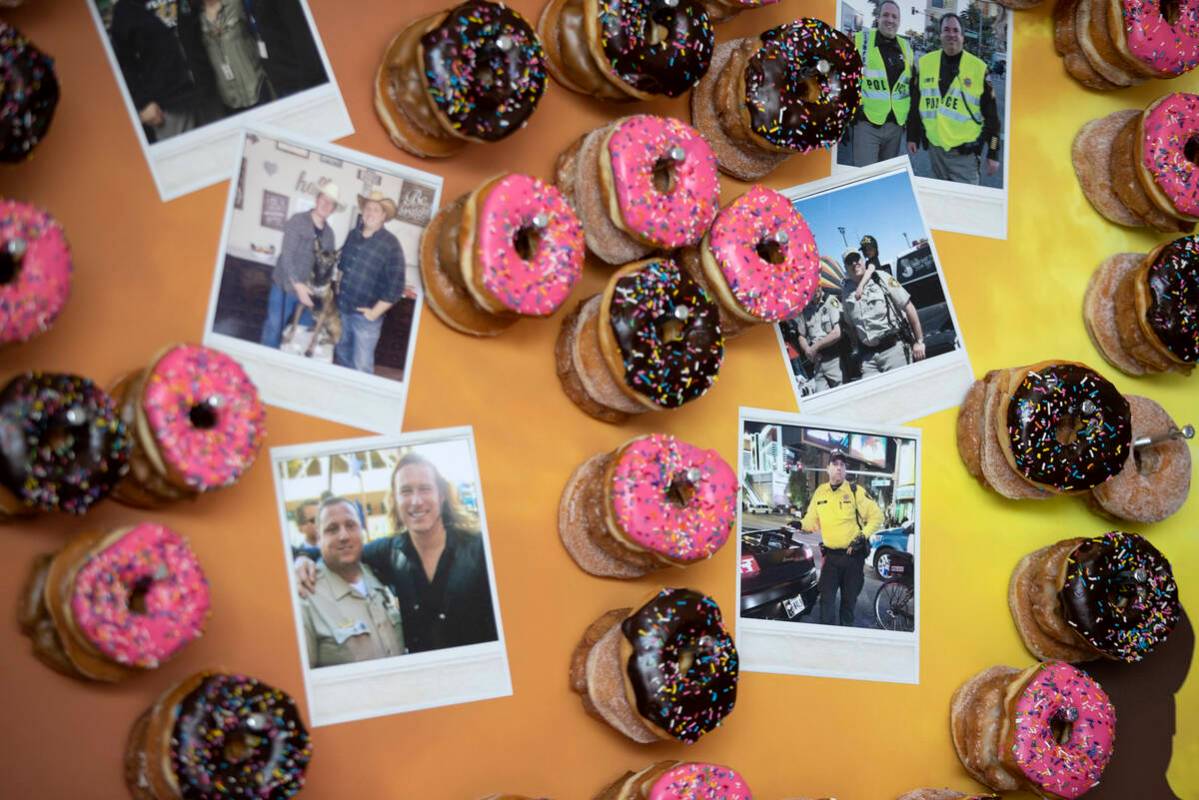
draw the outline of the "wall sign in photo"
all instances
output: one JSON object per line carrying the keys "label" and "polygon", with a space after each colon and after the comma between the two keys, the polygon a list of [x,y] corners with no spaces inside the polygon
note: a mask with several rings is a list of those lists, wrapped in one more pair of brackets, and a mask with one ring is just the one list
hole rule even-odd
{"label": "wall sign in photo", "polygon": [[214,3],[203,0],[160,2],[89,0],[88,5],[161,199],[169,200],[235,176],[240,129],[247,124],[269,123],[296,134],[325,142],[355,132],[306,0],[250,0]]}
{"label": "wall sign in photo", "polygon": [[[742,407],[739,422],[740,443],[738,469],[742,485],[738,516],[737,592],[739,599],[737,642],[742,670],[911,683],[919,683],[919,644],[921,436],[917,429],[869,427],[854,423]],[[849,442],[849,449],[828,448],[829,443]]]}
{"label": "wall sign in photo", "polygon": [[[310,717],[316,726],[504,696],[512,694],[481,487],[471,428],[458,428],[387,437],[377,437],[275,448],[271,454],[283,548]],[[441,552],[431,581],[421,564],[422,553]]]}
{"label": "wall sign in photo", "polygon": [[783,191],[804,217],[815,238],[821,262],[820,288],[800,316],[774,326],[799,409],[805,414],[834,412],[843,418],[891,424],[904,422],[959,404],[974,378],[950,297],[906,159],[895,159],[857,171],[853,176],[836,176]]}
{"label": "wall sign in photo", "polygon": [[[232,185],[209,303],[204,342],[238,357],[269,403],[384,434],[401,430],[420,313],[419,242],[429,215],[419,224],[400,214],[399,196],[418,189],[432,209],[439,203],[442,178],[335,146],[303,140],[276,130],[261,128],[247,132],[240,146],[245,185]],[[378,188],[364,190],[359,177],[364,170],[378,175]],[[329,158],[309,158],[310,151]]]}
{"label": "wall sign in photo", "polygon": [[995,0],[970,0],[960,3],[929,0],[922,5],[885,0],[837,0],[838,28],[853,38],[865,65],[862,108],[834,152],[834,174],[854,170],[896,157],[910,157],[930,226],[935,229],[1005,239],[1007,235],[1007,200],[1011,98],[1012,29],[1016,15]]}

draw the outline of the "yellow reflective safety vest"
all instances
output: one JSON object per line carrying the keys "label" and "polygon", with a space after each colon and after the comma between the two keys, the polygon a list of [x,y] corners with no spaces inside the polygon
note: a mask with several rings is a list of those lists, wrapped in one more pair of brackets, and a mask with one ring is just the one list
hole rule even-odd
{"label": "yellow reflective safety vest", "polygon": [[889,113],[893,112],[897,123],[902,126],[907,121],[910,105],[910,84],[914,54],[907,39],[901,36],[895,37],[901,50],[904,64],[903,69],[894,86],[889,86],[885,62],[876,44],[877,29],[857,31],[855,35],[855,45],[864,66],[861,95],[863,111],[868,121],[880,126],[887,120]]}
{"label": "yellow reflective safety vest", "polygon": [[983,128],[981,100],[985,87],[986,66],[982,59],[962,50],[958,74],[952,82],[946,95],[942,98],[939,87],[942,50],[937,50],[922,57],[919,61],[919,109],[926,138],[932,144],[947,150],[978,140]]}

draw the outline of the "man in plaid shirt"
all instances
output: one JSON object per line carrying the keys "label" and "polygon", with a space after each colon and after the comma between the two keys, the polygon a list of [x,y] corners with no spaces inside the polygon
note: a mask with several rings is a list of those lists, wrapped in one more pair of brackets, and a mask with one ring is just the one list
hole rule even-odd
{"label": "man in plaid shirt", "polygon": [[343,247],[339,264],[341,275],[337,296],[338,307],[343,323],[341,337],[335,348],[333,363],[367,373],[374,373],[375,350],[382,331],[384,314],[400,299],[404,291],[404,258],[398,239],[382,226],[395,217],[398,210],[394,201],[375,190],[370,196],[359,195],[358,200],[362,217],[360,225],[350,232]]}

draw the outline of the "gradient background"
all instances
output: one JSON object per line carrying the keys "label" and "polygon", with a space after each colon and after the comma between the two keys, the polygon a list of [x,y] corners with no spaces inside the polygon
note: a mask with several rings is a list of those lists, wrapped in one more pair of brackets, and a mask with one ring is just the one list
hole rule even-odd
{"label": "gradient background", "polygon": [[[577,463],[634,435],[659,429],[712,448],[736,464],[738,405],[794,410],[774,332],[765,326],[732,343],[718,386],[698,403],[616,428],[583,416],[558,389],[551,352],[558,321],[525,321],[494,342],[461,337],[427,313],[418,340],[405,426],[412,430],[466,424],[474,426],[515,694],[511,698],[318,729],[306,798],[476,798],[497,790],[564,799],[589,797],[622,772],[665,757],[723,762],[742,770],[758,798],[835,795],[842,800],[888,799],[916,786],[974,786],[953,755],[947,724],[949,695],[961,681],[988,665],[1029,663],[1007,613],[1006,578],[1022,554],[1062,537],[1097,534],[1108,527],[1076,498],[1013,504],[983,490],[967,476],[954,449],[955,410],[913,421],[925,431],[921,684],[906,686],[752,674],[742,678],[738,708],[724,727],[695,746],[633,744],[585,715],[566,683],[569,657],[584,627],[606,609],[630,603],[662,581],[699,588],[734,608],[734,547],[687,571],[627,583],[591,578],[576,568],[557,541],[555,522],[559,490]],[[226,182],[164,205],[159,201],[95,28],[82,0],[34,0],[5,16],[56,58],[64,95],[54,127],[31,163],[0,170],[0,193],[42,205],[59,217],[73,245],[77,268],[73,298],[53,331],[32,343],[0,353],[5,373],[30,368],[80,372],[105,384],[142,365],[165,343],[200,339],[228,190]],[[976,373],[1055,357],[1091,362],[1125,391],[1152,395],[1181,422],[1199,422],[1198,377],[1126,378],[1103,363],[1086,338],[1079,311],[1087,278],[1102,259],[1117,251],[1144,251],[1167,237],[1117,228],[1094,214],[1077,187],[1068,156],[1071,138],[1082,122],[1117,109],[1143,105],[1167,89],[1160,82],[1113,94],[1091,94],[1067,78],[1052,50],[1050,8],[1017,14],[1009,241],[936,233],[936,242]],[[0,759],[5,797],[124,797],[121,762],[128,726],[164,689],[193,670],[213,666],[244,671],[299,695],[301,678],[268,464],[265,457],[236,488],[158,514],[190,538],[211,579],[214,611],[207,636],[160,670],[119,686],[94,686],[66,679],[35,662],[10,610],[0,628],[0,673],[5,697]],[[686,100],[616,107],[583,99],[552,84],[529,127],[497,145],[475,147],[448,161],[422,163],[393,148],[372,112],[372,77],[388,38],[413,17],[444,7],[430,0],[313,0],[313,12],[358,132],[343,145],[445,174],[447,203],[503,168],[550,177],[555,155],[584,131],[631,110],[686,115]],[[0,579],[12,610],[29,562],[80,529],[131,524],[145,515],[108,503],[83,520],[52,516],[5,530]],[[1152,528],[1153,541],[1174,563],[1185,602],[1199,596],[1199,501],[1193,497],[1177,516]],[[1199,682],[1192,676],[1177,698],[1177,729],[1169,778],[1179,797],[1199,798]],[[271,408],[270,446],[347,437],[362,431]],[[720,26],[718,39],[751,34],[798,15],[832,17],[833,3],[787,1]],[[764,181],[778,189],[829,174],[827,154],[795,158]],[[600,290],[609,269],[590,264],[575,299]],[[513,7],[535,19],[541,0],[514,0]],[[1171,83],[1170,89],[1199,88],[1198,74]],[[745,188],[725,178],[726,202]]]}

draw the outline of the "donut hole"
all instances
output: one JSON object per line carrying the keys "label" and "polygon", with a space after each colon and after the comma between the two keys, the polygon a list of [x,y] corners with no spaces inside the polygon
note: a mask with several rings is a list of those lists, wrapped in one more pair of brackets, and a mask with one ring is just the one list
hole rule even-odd
{"label": "donut hole", "polygon": [[696,651],[691,648],[683,648],[678,655],[678,666],[680,675],[684,675],[688,673],[694,664],[696,659]]}
{"label": "donut hole", "polygon": [[684,473],[675,477],[668,486],[666,492],[666,497],[669,502],[678,507],[685,507],[690,503],[696,492],[695,484],[687,478]]}
{"label": "donut hole", "polygon": [[139,615],[143,615],[147,613],[147,595],[153,583],[150,578],[142,578],[135,582],[130,588],[127,604],[130,611],[135,614]]}
{"label": "donut hole", "polygon": [[216,427],[218,420],[217,410],[208,403],[201,403],[193,405],[189,412],[189,420],[194,427],[201,430],[208,430]]}
{"label": "donut hole", "polygon": [[1145,446],[1147,447],[1133,448],[1133,458],[1135,467],[1139,475],[1148,476],[1158,472],[1161,464],[1162,457],[1158,449],[1152,446]]}
{"label": "donut hole", "polygon": [[231,764],[240,764],[252,758],[263,741],[263,737],[246,729],[237,729],[229,734],[225,739],[222,752],[225,760]]}
{"label": "donut hole", "polygon": [[496,77],[494,72],[488,64],[476,69],[474,77],[479,87],[484,91],[490,91],[495,85],[496,81]]}
{"label": "donut hole", "polygon": [[648,34],[648,45],[653,46],[661,45],[670,38],[670,26],[673,21],[675,10],[670,8],[658,8],[651,13]]}
{"label": "donut hole", "polygon": [[517,254],[525,261],[531,260],[539,248],[542,236],[541,231],[532,224],[520,227],[513,236],[512,243]]}
{"label": "donut hole", "polygon": [[815,103],[822,99],[824,92],[823,85],[818,74],[802,78],[798,85],[798,99],[804,103]]}
{"label": "donut hole", "polygon": [[777,265],[782,264],[785,260],[785,253],[783,245],[771,237],[759,241],[755,248],[757,254],[764,261],[772,265]]}
{"label": "donut hole", "polygon": [[1055,430],[1055,437],[1058,443],[1064,445],[1071,445],[1077,443],[1081,433],[1087,428],[1087,423],[1076,417],[1066,417],[1059,421]]}
{"label": "donut hole", "polygon": [[685,332],[685,323],[674,317],[668,317],[659,323],[659,332],[660,338],[663,344],[670,344],[683,341]]}
{"label": "donut hole", "polygon": [[1199,136],[1191,136],[1184,146],[1184,157],[1193,164],[1199,166]]}
{"label": "donut hole", "polygon": [[0,248],[0,285],[6,285],[13,282],[16,278],[19,272],[20,262],[7,248]]}
{"label": "donut hole", "polygon": [[657,191],[664,194],[672,192],[677,184],[676,161],[669,157],[664,156],[656,160],[653,166],[651,179],[654,187]]}
{"label": "donut hole", "polygon": [[1068,744],[1072,736],[1074,721],[1078,715],[1071,709],[1060,709],[1049,719],[1050,732],[1053,739],[1058,745],[1064,746]]}
{"label": "donut hole", "polygon": [[1160,0],[1160,13],[1169,25],[1173,26],[1177,24],[1181,16],[1181,3],[1177,0]]}

